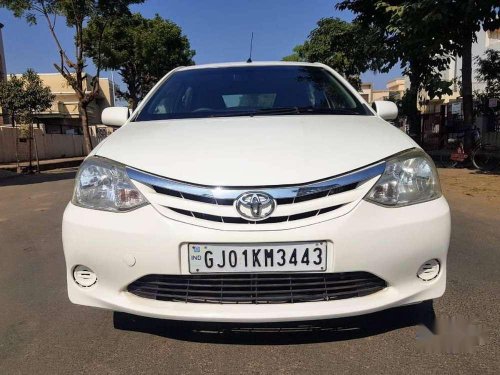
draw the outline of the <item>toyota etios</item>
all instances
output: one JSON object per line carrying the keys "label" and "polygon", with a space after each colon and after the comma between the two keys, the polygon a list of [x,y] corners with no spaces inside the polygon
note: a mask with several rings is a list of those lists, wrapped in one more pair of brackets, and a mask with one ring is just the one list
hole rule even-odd
{"label": "toyota etios", "polygon": [[102,115],[102,123],[122,127],[95,148],[79,169],[72,199],[63,216],[63,237],[69,298],[74,303],[159,318],[202,321],[257,322],[321,319],[357,315],[441,297],[445,290],[447,253],[450,234],[450,213],[432,160],[409,137],[386,121],[397,117],[397,108],[392,102],[375,102],[372,109],[338,73],[323,64],[272,62],[203,65],[177,68],[164,77],[130,116],[127,108],[107,108]]}

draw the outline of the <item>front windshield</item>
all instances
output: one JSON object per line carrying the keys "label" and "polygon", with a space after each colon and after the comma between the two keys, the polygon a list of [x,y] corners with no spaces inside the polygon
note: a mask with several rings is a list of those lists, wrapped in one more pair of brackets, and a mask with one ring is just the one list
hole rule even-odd
{"label": "front windshield", "polygon": [[176,72],[156,91],[136,117],[134,121],[148,121],[170,119],[240,116],[306,114],[370,115],[369,110],[345,87],[331,74],[321,67],[303,66],[250,66],[194,69]]}

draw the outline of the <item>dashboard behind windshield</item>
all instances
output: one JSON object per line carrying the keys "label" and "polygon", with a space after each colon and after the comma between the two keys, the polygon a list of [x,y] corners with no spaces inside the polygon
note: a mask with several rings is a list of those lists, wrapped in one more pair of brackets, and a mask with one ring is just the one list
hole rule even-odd
{"label": "dashboard behind windshield", "polygon": [[239,116],[305,114],[337,114],[368,115],[372,114],[345,86],[326,70],[320,67],[292,65],[288,66],[251,66],[193,69],[176,72],[158,88],[133,121],[149,121],[170,119],[220,117]]}

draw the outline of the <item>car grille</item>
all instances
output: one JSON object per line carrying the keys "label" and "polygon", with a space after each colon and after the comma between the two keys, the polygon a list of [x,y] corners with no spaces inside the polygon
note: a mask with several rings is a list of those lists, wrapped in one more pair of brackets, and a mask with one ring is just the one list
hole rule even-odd
{"label": "car grille", "polygon": [[[329,213],[335,213],[339,216],[345,214],[360,199],[368,192],[372,184],[365,183],[382,175],[386,164],[382,162],[346,174],[315,182],[289,186],[222,187],[198,185],[182,182],[151,174],[129,167],[125,168],[130,178],[146,186],[142,191],[146,197],[163,215],[192,223],[201,221],[215,223],[212,225],[239,224],[275,224],[302,221]],[[239,215],[235,207],[235,202],[244,192],[255,191],[267,193],[275,200],[276,208],[270,216],[264,220],[256,221],[244,218]]]}
{"label": "car grille", "polygon": [[336,206],[328,207],[317,210],[314,210],[286,216],[275,216],[259,221],[253,221],[238,217],[220,216],[213,215],[192,211],[188,211],[171,207],[167,207],[171,210],[180,214],[206,220],[217,222],[235,224],[262,224],[286,222],[298,220],[323,214],[340,208],[343,205],[338,205]]}
{"label": "car grille", "polygon": [[386,282],[375,275],[365,272],[348,272],[346,273],[305,273],[269,274],[235,274],[213,275],[147,275],[135,281],[128,286],[129,292],[141,297],[163,301],[194,303],[245,304],[296,303],[337,300],[365,296],[380,291],[387,286]]}

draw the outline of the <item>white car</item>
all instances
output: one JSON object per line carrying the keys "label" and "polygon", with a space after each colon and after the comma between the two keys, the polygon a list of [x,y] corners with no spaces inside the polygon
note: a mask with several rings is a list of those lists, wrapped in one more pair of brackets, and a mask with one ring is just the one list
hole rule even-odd
{"label": "white car", "polygon": [[359,315],[402,305],[414,304],[440,297],[445,291],[447,254],[450,235],[450,215],[433,162],[409,137],[386,121],[397,117],[397,107],[391,102],[375,102],[373,110],[341,76],[327,66],[315,63],[256,62],[192,66],[175,69],[159,82],[130,117],[128,108],[107,108],[102,115],[103,124],[124,126],[98,145],[79,168],[72,200],[66,208],[63,221],[63,238],[69,298],[73,303],[158,318],[199,321],[256,322],[311,320]]}

